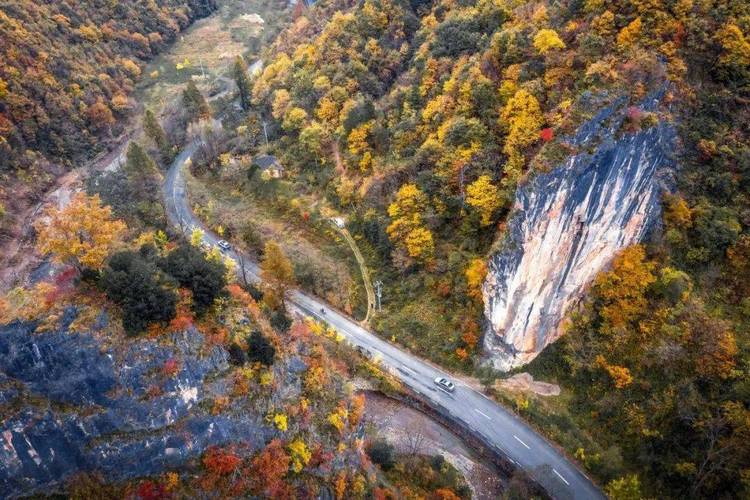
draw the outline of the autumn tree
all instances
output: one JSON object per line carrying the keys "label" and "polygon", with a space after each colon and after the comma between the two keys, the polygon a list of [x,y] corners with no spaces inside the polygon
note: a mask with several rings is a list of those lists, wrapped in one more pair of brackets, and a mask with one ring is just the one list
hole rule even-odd
{"label": "autumn tree", "polygon": [[482,175],[467,187],[467,191],[466,202],[478,211],[480,215],[481,226],[487,226],[492,224],[495,213],[502,204],[502,200],[497,187],[492,183],[492,179],[487,175]]}
{"label": "autumn tree", "polygon": [[507,163],[504,168],[504,173],[511,185],[515,184],[520,176],[524,165],[523,150],[538,140],[543,118],[539,103],[533,94],[524,89],[520,89],[510,98],[501,112],[500,124],[508,130],[503,150],[508,157]]}
{"label": "autumn tree", "polygon": [[414,184],[405,184],[398,190],[395,200],[388,206],[388,213],[392,221],[387,230],[389,236],[392,240],[405,248],[409,256],[423,261],[429,259],[434,251],[434,245],[432,232],[424,226],[424,215],[427,204],[427,196]]}
{"label": "autumn tree", "polygon": [[642,21],[640,17],[637,17],[620,31],[617,36],[617,45],[621,50],[625,50],[629,49],[639,41],[642,34]]}
{"label": "autumn tree", "polygon": [[465,276],[467,284],[467,294],[473,299],[480,302],[482,298],[482,288],[484,280],[487,274],[487,268],[485,260],[481,258],[474,258],[469,264],[465,270]]}
{"label": "autumn tree", "polygon": [[102,206],[98,194],[91,197],[78,192],[67,206],[61,209],[51,207],[45,212],[46,217],[38,221],[34,226],[37,232],[37,247],[41,254],[52,254],[56,261],[72,264],[80,270],[84,267],[99,269],[107,256],[118,243],[126,228],[123,222],[112,218],[110,206]]}
{"label": "autumn tree", "polygon": [[250,108],[252,96],[252,89],[248,75],[248,68],[242,56],[238,56],[235,58],[234,73],[235,82],[238,88],[241,106],[243,110],[247,110]]}
{"label": "autumn tree", "polygon": [[646,305],[646,298],[645,293],[648,287],[655,282],[656,278],[653,273],[654,264],[645,260],[645,252],[642,246],[636,245],[626,249],[614,260],[611,270],[598,276],[594,283],[594,289],[602,304],[599,313],[603,322],[601,328],[603,332],[613,332],[617,329],[625,327],[628,323],[643,313]]}
{"label": "autumn tree", "polygon": [[637,475],[629,475],[622,478],[613,480],[608,483],[605,489],[608,498],[615,500],[641,500],[642,496],[640,488],[640,482]]}
{"label": "autumn tree", "polygon": [[268,285],[279,302],[283,304],[285,294],[289,287],[294,285],[294,273],[292,264],[280,246],[275,241],[267,241],[264,247],[264,251],[261,263],[261,274],[263,279]]}
{"label": "autumn tree", "polygon": [[284,448],[280,440],[274,439],[252,460],[253,480],[257,493],[268,498],[282,498],[287,489],[284,480],[284,476],[288,473],[290,465],[291,458]]}
{"label": "autumn tree", "polygon": [[111,127],[115,122],[115,120],[111,110],[107,104],[100,98],[86,110],[86,115],[93,127],[102,130],[107,130],[111,135]]}
{"label": "autumn tree", "polygon": [[560,38],[556,31],[549,29],[540,29],[534,37],[533,42],[534,46],[540,54],[545,54],[551,50],[556,49],[561,49],[565,48],[565,44]]}
{"label": "autumn tree", "polygon": [[149,109],[145,111],[143,127],[146,134],[154,143],[159,151],[163,162],[167,163],[171,161],[173,157],[173,149],[161,125],[153,112]]}

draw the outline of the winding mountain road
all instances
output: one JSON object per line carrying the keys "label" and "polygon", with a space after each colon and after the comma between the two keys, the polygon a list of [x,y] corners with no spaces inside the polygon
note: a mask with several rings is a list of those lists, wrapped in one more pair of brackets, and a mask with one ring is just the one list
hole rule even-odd
{"label": "winding mountain road", "polygon": [[[387,369],[404,383],[451,417],[466,426],[487,445],[501,452],[533,477],[555,499],[603,499],[604,495],[590,479],[560,451],[511,412],[436,366],[384,340],[359,325],[355,320],[336,310],[322,300],[297,290],[291,290],[287,303],[291,312],[315,317],[335,328],[352,344],[366,349]],[[163,188],[168,217],[171,223],[188,233],[195,227],[203,230],[205,243],[216,245],[219,238],[205,227],[192,213],[187,197],[183,169],[198,146],[193,141],[177,156],[168,173]],[[239,257],[234,249],[225,253],[238,263],[243,262],[248,279],[260,281],[260,268],[246,255]],[[455,391],[451,394],[440,389],[432,382],[441,375],[456,381]]]}

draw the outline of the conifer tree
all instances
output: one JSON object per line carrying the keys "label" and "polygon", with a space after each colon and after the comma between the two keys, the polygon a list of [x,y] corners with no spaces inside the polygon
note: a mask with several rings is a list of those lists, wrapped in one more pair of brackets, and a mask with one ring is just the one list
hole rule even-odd
{"label": "conifer tree", "polygon": [[126,157],[126,162],[123,168],[129,178],[133,181],[140,179],[149,179],[155,176],[158,171],[158,167],[154,161],[139,144],[133,141],[129,146]]}
{"label": "conifer tree", "polygon": [[239,91],[240,102],[243,110],[249,110],[251,102],[252,90],[249,79],[247,74],[248,70],[246,64],[241,56],[237,56],[234,67],[234,75]]}
{"label": "conifer tree", "polygon": [[197,121],[197,120],[210,117],[210,109],[205,99],[198,89],[193,81],[189,80],[186,88],[183,92],[183,103],[186,109],[189,121]]}
{"label": "conifer tree", "polygon": [[146,110],[144,118],[144,129],[146,134],[154,143],[159,150],[163,162],[168,163],[172,160],[173,154],[172,147],[161,125],[154,114],[151,110]]}

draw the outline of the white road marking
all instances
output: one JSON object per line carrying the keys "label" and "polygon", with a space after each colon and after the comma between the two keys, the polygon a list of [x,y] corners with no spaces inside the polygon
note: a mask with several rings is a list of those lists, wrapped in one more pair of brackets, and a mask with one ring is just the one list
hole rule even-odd
{"label": "white road marking", "polygon": [[528,449],[530,449],[530,447],[523,441],[517,436],[515,435],[513,435],[514,438],[525,447]]}
{"label": "white road marking", "polygon": [[491,420],[491,417],[490,417],[478,409],[475,408],[476,413],[477,412],[489,420]]}
{"label": "white road marking", "polygon": [[553,467],[553,472],[567,485],[569,485],[569,482],[557,471]]}

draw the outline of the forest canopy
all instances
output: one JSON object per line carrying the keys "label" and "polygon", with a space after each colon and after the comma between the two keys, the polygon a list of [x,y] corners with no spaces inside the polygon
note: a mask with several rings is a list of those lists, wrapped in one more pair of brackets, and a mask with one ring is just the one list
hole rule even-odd
{"label": "forest canopy", "polygon": [[0,108],[0,174],[19,169],[28,169],[43,158],[53,162],[68,163],[101,150],[116,128],[116,120],[127,115],[133,105],[128,98],[141,72],[142,63],[163,49],[196,18],[208,15],[216,6],[214,0],[173,0],[104,2],[93,0],[63,0],[52,2],[5,1],[0,4]]}

